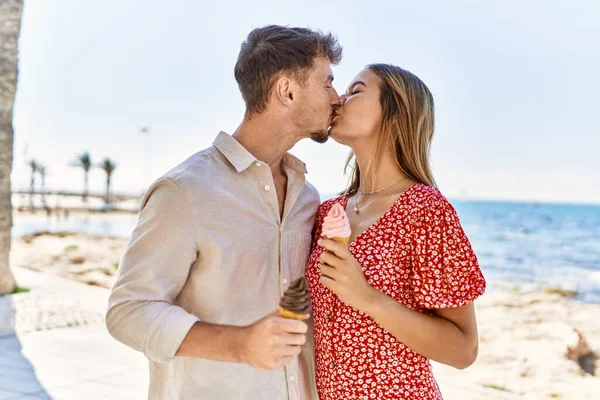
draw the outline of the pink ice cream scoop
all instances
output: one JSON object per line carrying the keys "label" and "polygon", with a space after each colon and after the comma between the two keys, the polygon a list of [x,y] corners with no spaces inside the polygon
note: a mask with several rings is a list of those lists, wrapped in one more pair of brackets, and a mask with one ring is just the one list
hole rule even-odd
{"label": "pink ice cream scoop", "polygon": [[342,206],[337,202],[329,211],[325,217],[322,226],[322,236],[328,239],[331,239],[348,246],[351,234],[351,230],[347,214]]}

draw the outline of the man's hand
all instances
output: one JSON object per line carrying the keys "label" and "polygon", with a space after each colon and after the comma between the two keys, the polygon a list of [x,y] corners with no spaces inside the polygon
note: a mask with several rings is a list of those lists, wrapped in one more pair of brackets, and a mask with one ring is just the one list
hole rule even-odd
{"label": "man's hand", "polygon": [[246,363],[254,367],[262,369],[275,369],[280,368],[290,363],[294,357],[300,354],[302,345],[306,342],[306,335],[308,327],[305,322],[278,317],[277,311],[259,320],[253,324],[245,328],[242,350],[242,362]]}

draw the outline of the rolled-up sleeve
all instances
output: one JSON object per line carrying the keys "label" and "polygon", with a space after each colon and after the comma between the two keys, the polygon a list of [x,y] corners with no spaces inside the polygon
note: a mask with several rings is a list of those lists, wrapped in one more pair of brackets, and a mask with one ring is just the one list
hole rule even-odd
{"label": "rolled-up sleeve", "polygon": [[117,280],[110,295],[106,320],[107,329],[113,337],[128,346],[144,353],[150,361],[167,362],[173,358],[185,337],[198,318],[178,306],[174,305],[174,301],[187,281],[190,269],[199,257],[197,235],[193,225],[195,220],[192,216],[193,210],[188,197],[173,179],[161,178],[150,187],[141,202],[138,223],[132,235],[121,263]]}

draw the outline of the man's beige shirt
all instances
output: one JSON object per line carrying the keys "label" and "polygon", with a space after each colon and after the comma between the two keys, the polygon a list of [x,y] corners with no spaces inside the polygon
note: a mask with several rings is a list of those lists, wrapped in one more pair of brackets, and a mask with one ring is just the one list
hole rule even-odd
{"label": "man's beige shirt", "polygon": [[150,378],[149,399],[173,400],[178,399],[242,400],[317,399],[314,378],[314,348],[311,329],[301,355],[285,368],[274,370],[259,370],[248,365],[174,356],[189,330],[196,321],[239,326],[249,325],[277,308],[280,297],[292,280],[303,275],[310,250],[314,218],[320,202],[318,191],[305,181],[306,166],[289,153],[282,158],[288,182],[283,219],[280,215],[277,194],[269,166],[254,157],[230,135],[220,132],[211,147],[194,155],[153,184],[142,199],[138,221],[120,265],[118,277],[110,297],[106,323],[111,334],[119,341],[145,354],[150,361]]}

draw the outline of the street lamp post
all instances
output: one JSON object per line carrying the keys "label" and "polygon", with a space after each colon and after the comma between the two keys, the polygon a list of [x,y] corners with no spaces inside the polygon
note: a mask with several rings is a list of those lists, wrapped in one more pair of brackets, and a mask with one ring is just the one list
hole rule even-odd
{"label": "street lamp post", "polygon": [[146,185],[144,186],[148,186],[151,184],[152,174],[152,142],[150,128],[146,126],[141,128],[140,132],[147,137],[146,148],[146,158],[145,162],[146,176]]}

